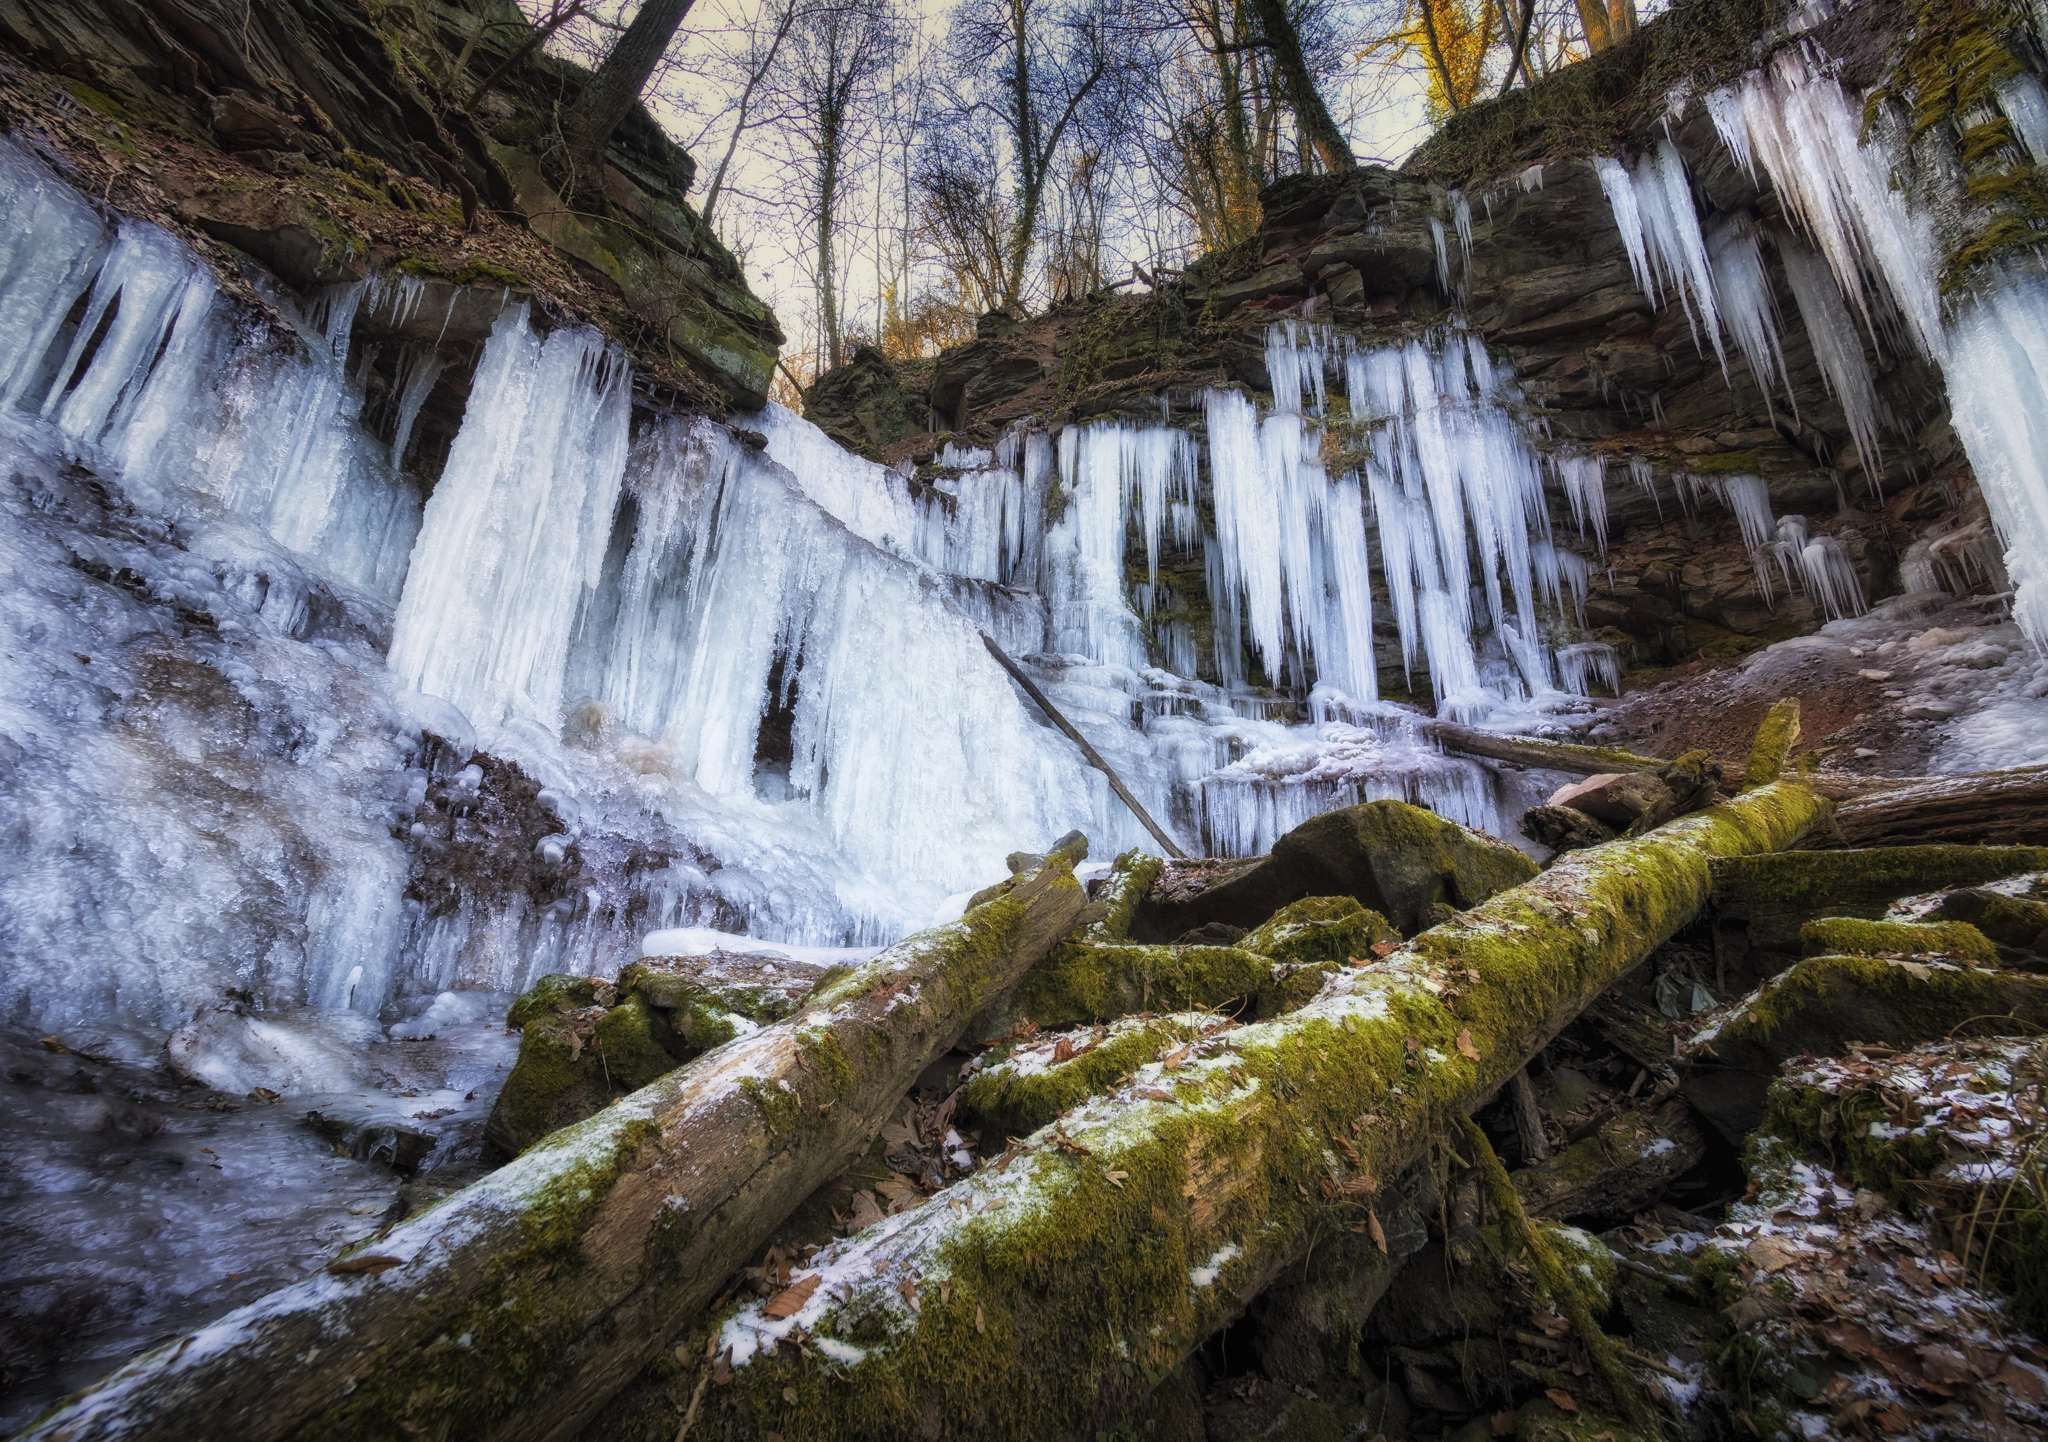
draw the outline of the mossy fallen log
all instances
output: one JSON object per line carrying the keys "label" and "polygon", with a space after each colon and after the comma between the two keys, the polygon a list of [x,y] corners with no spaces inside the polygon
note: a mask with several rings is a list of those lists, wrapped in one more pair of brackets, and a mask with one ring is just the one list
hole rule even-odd
{"label": "mossy fallen log", "polygon": [[1419,728],[1438,742],[1445,750],[1532,768],[1588,776],[1612,772],[1657,771],[1668,763],[1660,759],[1644,756],[1620,748],[1589,746],[1524,737],[1502,736],[1444,721],[1426,720]]}
{"label": "mossy fallen log", "polygon": [[1807,921],[1828,915],[1878,918],[1899,898],[1954,886],[1974,886],[2048,868],[2048,847],[1993,847],[1954,845],[1919,845],[1852,850],[1800,851],[1721,859],[1713,864],[1715,913],[1719,921],[1745,926],[1749,945],[1797,955],[1800,929]]}
{"label": "mossy fallen log", "polygon": [[1777,781],[1800,735],[1800,702],[1795,698],[1783,698],[1773,704],[1760,725],[1747,760],[1744,775],[1739,789],[1746,790]]}
{"label": "mossy fallen log", "polygon": [[731,1382],[708,1394],[707,1435],[1035,1438],[1113,1430],[1136,1413],[1151,1386],[1331,1231],[1373,1231],[1379,1178],[1396,1176],[1469,1107],[1495,1092],[1597,994],[1698,914],[1709,896],[1711,858],[1788,847],[1831,808],[1798,784],[1775,784],[1637,839],[1592,848],[1432,929],[1373,966],[1340,969],[1305,1009],[1203,1042],[1152,1082],[1093,1099],[929,1202],[832,1245],[794,1275],[792,1293],[671,1341]]}
{"label": "mossy fallen log", "polygon": [[1979,929],[1965,922],[1906,922],[1839,917],[1830,917],[1808,922],[1801,930],[1802,947],[1807,955],[1888,955],[1915,958],[1940,958],[1968,964],[1995,966],[1998,962],[1997,949]]}
{"label": "mossy fallen log", "polygon": [[2048,1023],[2048,979],[2016,972],[1865,956],[1807,957],[1754,992],[1737,1010],[1696,1037],[1689,1047],[1684,1093],[1701,1115],[1737,1146],[1763,1121],[1769,1090],[1783,1062],[1800,1054],[1835,1055],[1854,1042],[1897,1049],[1959,1034],[2035,1033]]}
{"label": "mossy fallen log", "polygon": [[1068,853],[1057,853],[961,919],[907,939],[818,991],[797,1016],[737,1039],[572,1127],[330,1267],[327,1275],[281,1290],[125,1367],[42,1418],[22,1436],[52,1442],[105,1438],[198,1439],[533,1439],[569,1437],[663,1345],[678,1318],[696,1314],[790,1212],[877,1136],[920,1071],[955,1043],[974,1011],[1047,954],[1075,923],[1085,902]]}

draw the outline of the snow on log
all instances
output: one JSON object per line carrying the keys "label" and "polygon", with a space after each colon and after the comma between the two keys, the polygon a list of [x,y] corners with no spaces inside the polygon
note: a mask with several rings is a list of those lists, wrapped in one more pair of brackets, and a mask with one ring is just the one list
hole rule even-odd
{"label": "snow on log", "polygon": [[1832,804],[1797,783],[1776,783],[1633,839],[1590,848],[1426,932],[1382,960],[1334,974],[1316,1001],[1284,1018],[1237,1027],[1186,1049],[1171,1066],[1151,1061],[1111,1094],[1092,1098],[921,1207],[887,1219],[819,1253],[778,1299],[745,1305],[689,1351],[738,1384],[713,1392],[719,1426],[758,1436],[1035,1438],[1111,1428],[1195,1348],[1307,1251],[1312,1237],[1355,1231],[1381,1238],[1374,1197],[1462,1113],[1496,1091],[1593,998],[1706,906],[1713,859],[1786,848],[1827,817]]}
{"label": "snow on log", "polygon": [[306,1281],[254,1302],[169,1346],[134,1360],[20,1434],[44,1442],[113,1438],[185,1439],[554,1438],[572,1435],[662,1344],[678,1320],[698,1312],[795,1206],[872,1141],[921,1070],[952,1046],[977,1008],[1012,984],[1070,931],[1086,903],[1069,852],[1058,851],[958,921],[910,937],[814,995],[796,1016],[728,1043],[536,1146],[508,1165]]}

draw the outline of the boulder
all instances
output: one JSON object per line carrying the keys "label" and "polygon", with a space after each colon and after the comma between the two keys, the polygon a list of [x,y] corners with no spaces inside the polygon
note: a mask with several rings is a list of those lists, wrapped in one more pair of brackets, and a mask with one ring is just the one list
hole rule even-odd
{"label": "boulder", "polygon": [[2048,955],[2048,903],[1976,887],[1949,892],[1923,918],[1929,921],[1952,921],[1969,923],[1993,942],[2019,950]]}
{"label": "boulder", "polygon": [[1536,875],[1538,868],[1523,852],[1415,806],[1386,799],[1316,816],[1279,839],[1269,857],[1250,864],[1169,863],[1131,928],[1134,937],[1177,937],[1208,922],[1255,928],[1288,904],[1309,897],[1347,896],[1384,917],[1405,936],[1430,926],[1432,906],[1463,910]]}
{"label": "boulder", "polygon": [[1521,823],[1522,832],[1532,840],[1558,853],[1594,846],[1613,839],[1617,833],[1588,814],[1570,806],[1549,804],[1524,811]]}

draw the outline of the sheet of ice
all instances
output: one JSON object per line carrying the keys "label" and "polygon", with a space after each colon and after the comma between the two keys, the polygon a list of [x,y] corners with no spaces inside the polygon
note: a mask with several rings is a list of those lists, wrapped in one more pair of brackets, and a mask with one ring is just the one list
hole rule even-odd
{"label": "sheet of ice", "polygon": [[666,929],[650,933],[641,940],[640,954],[645,957],[709,956],[723,953],[785,957],[793,961],[819,966],[857,965],[870,959],[882,949],[878,947],[835,948],[784,944],[704,927]]}

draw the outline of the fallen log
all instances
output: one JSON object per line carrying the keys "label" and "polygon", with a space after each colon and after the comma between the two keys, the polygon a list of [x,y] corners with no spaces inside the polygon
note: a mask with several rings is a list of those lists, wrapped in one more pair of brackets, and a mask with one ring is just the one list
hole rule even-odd
{"label": "fallen log", "polygon": [[1589,776],[1613,772],[1656,772],[1668,762],[1617,748],[1588,746],[1524,737],[1501,736],[1445,721],[1425,720],[1417,728],[1437,741],[1447,751],[1539,769]]}
{"label": "fallen log", "polygon": [[1701,1115],[1738,1147],[1764,1119],[1768,1094],[1783,1062],[1802,1054],[1837,1055],[1856,1042],[1893,1050],[1955,1035],[2037,1034],[2048,1021],[2048,979],[2015,972],[1862,956],[1809,956],[1749,996],[1735,1012],[1705,1030],[1690,1043],[1683,1093]]}
{"label": "fallen log", "polygon": [[1201,1042],[1174,1065],[1087,1102],[919,1208],[885,1220],[819,1253],[780,1298],[739,1308],[713,1336],[685,1335],[679,1356],[716,1353],[715,1420],[732,1436],[1033,1438],[1113,1429],[1138,1409],[1150,1388],[1307,1251],[1312,1239],[1376,1233],[1378,1179],[1394,1177],[1477,1100],[1492,1095],[1596,995],[1697,915],[1708,899],[1712,858],[1789,847],[1831,808],[1801,785],[1776,783],[1637,839],[1592,848],[1428,931],[1378,963],[1338,971],[1305,1009]]}
{"label": "fallen log", "polygon": [[329,1274],[279,1291],[128,1365],[39,1421],[21,1437],[64,1442],[101,1438],[206,1439],[436,1438],[531,1440],[572,1436],[662,1345],[679,1317],[694,1316],[804,1198],[871,1143],[921,1071],[953,1045],[979,1006],[1018,979],[1072,928],[1085,904],[1071,852],[1057,852],[957,922],[917,934],[821,989],[794,1017],[735,1040],[544,1141],[508,1165],[329,1268]]}
{"label": "fallen log", "polygon": [[1801,949],[1799,935],[1805,923],[1828,915],[1877,919],[1899,898],[1956,886],[1975,886],[2048,868],[2048,847],[1981,847],[1950,844],[1882,847],[1865,850],[1808,850],[1719,860],[1713,866],[1716,924],[1744,928],[1748,946],[1797,956]]}
{"label": "fallen log", "polygon": [[1885,789],[1865,792],[1841,803],[1832,829],[1815,837],[1810,845],[1834,847],[1872,847],[1943,842],[1982,845],[2048,845],[2048,765],[2003,771],[1916,779]]}
{"label": "fallen log", "polygon": [[1800,735],[1800,702],[1795,698],[1783,698],[1773,704],[1760,725],[1747,760],[1744,777],[1738,789],[1746,790],[1771,783],[1778,779]]}

